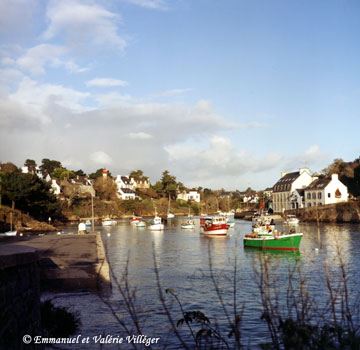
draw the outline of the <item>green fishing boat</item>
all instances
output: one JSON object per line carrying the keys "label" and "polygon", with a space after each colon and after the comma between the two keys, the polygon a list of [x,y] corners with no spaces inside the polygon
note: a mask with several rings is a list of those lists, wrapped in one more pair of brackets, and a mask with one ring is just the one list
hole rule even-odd
{"label": "green fishing boat", "polygon": [[244,236],[244,247],[249,247],[263,249],[286,250],[298,250],[300,245],[303,234],[301,233],[289,233],[291,234],[271,235],[259,235],[253,234]]}

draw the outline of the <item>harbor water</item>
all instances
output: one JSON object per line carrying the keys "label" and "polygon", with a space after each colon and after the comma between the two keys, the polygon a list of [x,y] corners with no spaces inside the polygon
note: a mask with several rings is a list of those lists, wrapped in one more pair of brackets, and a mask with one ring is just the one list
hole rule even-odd
{"label": "harbor water", "polygon": [[[218,326],[231,346],[233,339],[226,337],[230,330],[228,318],[234,320],[234,312],[241,313],[241,342],[245,348],[254,349],[260,348],[260,344],[270,340],[267,325],[261,318],[263,311],[259,283],[261,276],[261,267],[265,260],[269,264],[273,289],[278,297],[280,310],[286,310],[286,300],[290,272],[300,271],[306,283],[306,290],[315,301],[319,311],[326,311],[329,294],[325,270],[334,286],[341,280],[339,272],[342,266],[347,272],[350,300],[354,302],[360,289],[360,225],[350,224],[326,224],[300,223],[296,229],[304,234],[299,252],[265,251],[243,248],[242,237],[251,232],[251,222],[237,220],[234,228],[229,229],[229,235],[225,237],[208,237],[199,233],[199,219],[195,219],[195,229],[182,229],[181,225],[188,218],[176,218],[168,220],[164,231],[151,231],[146,227],[136,227],[124,221],[115,226],[95,228],[101,232],[104,245],[113,274],[112,279],[113,287],[111,295],[103,296],[87,293],[63,294],[45,294],[42,298],[53,298],[56,304],[67,307],[80,314],[82,325],[78,335],[89,342],[65,345],[62,349],[121,349],[144,348],[142,341],[147,338],[156,339],[150,347],[154,349],[184,349],[184,342],[191,349],[194,344],[191,333],[185,324],[177,328],[179,337],[172,331],[170,315],[175,325],[182,317],[182,311],[202,311],[213,325]],[[277,229],[285,231],[290,228],[284,224],[278,224]],[[295,285],[299,280],[298,274],[294,273]],[[116,344],[117,339],[128,339],[120,344]],[[139,335],[145,336],[141,338],[125,338]],[[197,330],[197,324],[193,322],[192,327]]]}

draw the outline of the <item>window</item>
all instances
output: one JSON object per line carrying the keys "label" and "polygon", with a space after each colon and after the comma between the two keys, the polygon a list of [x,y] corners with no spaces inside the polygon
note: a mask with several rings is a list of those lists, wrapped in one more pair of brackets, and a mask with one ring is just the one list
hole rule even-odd
{"label": "window", "polygon": [[328,193],[328,198],[331,198],[331,193]]}
{"label": "window", "polygon": [[322,204],[322,202],[318,202],[320,203],[317,205],[321,206]]}
{"label": "window", "polygon": [[308,203],[308,207],[311,207],[311,203]]}
{"label": "window", "polygon": [[322,193],[320,192],[318,192],[318,199],[321,199],[322,197]]}
{"label": "window", "polygon": [[316,199],[316,193],[314,191],[312,194],[312,199]]}
{"label": "window", "polygon": [[307,199],[311,199],[311,193],[307,193]]}

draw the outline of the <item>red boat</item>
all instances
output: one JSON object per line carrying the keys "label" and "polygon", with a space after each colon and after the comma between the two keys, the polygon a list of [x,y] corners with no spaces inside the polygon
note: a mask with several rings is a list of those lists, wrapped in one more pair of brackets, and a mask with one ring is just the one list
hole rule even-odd
{"label": "red boat", "polygon": [[222,216],[214,216],[212,217],[204,217],[200,218],[200,232],[207,235],[218,236],[224,236],[228,234],[228,230],[229,226],[226,222],[226,218]]}

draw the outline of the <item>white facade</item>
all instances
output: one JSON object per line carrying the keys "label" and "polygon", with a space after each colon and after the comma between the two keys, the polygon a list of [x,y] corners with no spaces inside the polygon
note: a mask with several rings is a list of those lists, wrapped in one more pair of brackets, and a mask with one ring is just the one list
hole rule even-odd
{"label": "white facade", "polygon": [[317,206],[336,203],[347,201],[349,196],[347,188],[338,178],[338,174],[332,174],[331,180],[323,180],[325,179],[315,181],[306,188],[305,189],[305,207]]}
{"label": "white facade", "polygon": [[295,208],[296,202],[293,201],[293,197],[297,189],[301,189],[307,187],[314,179],[310,174],[309,169],[305,168],[300,168],[298,172],[288,173],[283,172],[279,181],[274,185],[273,190],[272,198],[273,204],[273,210],[278,213]]}
{"label": "white facade", "polygon": [[120,189],[118,189],[118,197],[124,200],[135,199],[135,192],[130,189],[124,188]]}
{"label": "white facade", "polygon": [[118,189],[125,188],[130,189],[134,189],[132,182],[130,181],[128,177],[120,175],[117,175],[116,179],[115,180],[116,186],[117,184]]}
{"label": "white facade", "polygon": [[191,191],[188,193],[184,191],[185,192],[181,192],[183,193],[178,194],[177,199],[179,199],[187,201],[191,201],[200,202],[200,194],[196,191]]}
{"label": "white facade", "polygon": [[52,192],[56,195],[59,195],[61,193],[61,189],[59,184],[58,184],[56,180],[52,179],[54,180],[51,180],[51,186],[50,184]]}

